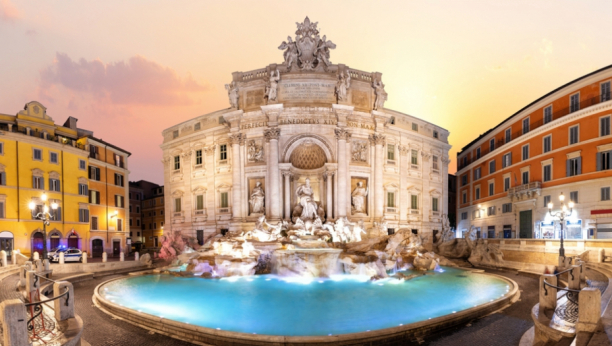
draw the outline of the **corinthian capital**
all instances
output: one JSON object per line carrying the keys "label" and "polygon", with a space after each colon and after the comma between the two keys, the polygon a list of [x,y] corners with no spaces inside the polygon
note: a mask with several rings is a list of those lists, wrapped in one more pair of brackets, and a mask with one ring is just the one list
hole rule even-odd
{"label": "corinthian capital", "polygon": [[274,127],[276,128],[271,128],[267,129],[264,131],[264,135],[266,142],[269,142],[271,140],[278,140],[280,136],[280,128],[278,128]]}
{"label": "corinthian capital", "polygon": [[204,148],[206,155],[213,155],[216,148],[216,145],[213,145],[209,146],[205,148]]}
{"label": "corinthian capital", "polygon": [[229,141],[231,145],[237,144],[244,145],[244,144],[246,137],[247,136],[241,133],[235,133],[237,134],[233,134],[229,135]]}
{"label": "corinthian capital", "polygon": [[448,165],[449,164],[451,160],[449,158],[445,157],[444,156],[441,160],[442,163],[446,165]]}
{"label": "corinthian capital", "polygon": [[399,147],[398,145],[398,149],[401,155],[406,155],[408,154],[410,149],[408,148],[410,147],[400,145]]}
{"label": "corinthian capital", "polygon": [[384,135],[375,133],[369,136],[369,140],[372,146],[373,145],[385,145],[386,143],[386,138]]}
{"label": "corinthian capital", "polygon": [[348,130],[344,129],[338,128],[336,129],[335,130],[335,135],[338,141],[339,140],[343,140],[347,141],[351,137],[351,133]]}

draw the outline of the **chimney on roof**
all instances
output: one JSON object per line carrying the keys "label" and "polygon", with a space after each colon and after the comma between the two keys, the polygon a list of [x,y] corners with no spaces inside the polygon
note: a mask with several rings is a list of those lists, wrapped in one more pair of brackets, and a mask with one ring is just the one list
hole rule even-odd
{"label": "chimney on roof", "polygon": [[75,130],[77,130],[77,121],[79,120],[73,117],[69,117],[63,125],[63,127],[69,128]]}

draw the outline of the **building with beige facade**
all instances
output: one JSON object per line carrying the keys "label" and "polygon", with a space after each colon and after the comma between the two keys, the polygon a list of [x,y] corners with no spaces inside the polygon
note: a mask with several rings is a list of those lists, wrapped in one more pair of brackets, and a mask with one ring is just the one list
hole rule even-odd
{"label": "building with beige facade", "polygon": [[431,244],[434,232],[441,229],[442,216],[447,213],[448,155],[448,131],[423,119],[384,107],[387,96],[381,73],[360,71],[343,64],[332,64],[329,60],[334,44],[319,37],[318,27],[307,19],[298,28],[296,41],[283,42],[284,62],[248,72],[234,72],[227,87],[230,107],[182,122],[163,131],[163,151],[165,194],[165,229],[203,238],[220,232],[252,229],[256,220],[263,215],[270,222],[306,220],[328,222],[344,218],[353,223],[363,222],[369,235],[388,234],[399,228],[407,228],[422,235],[427,245]]}

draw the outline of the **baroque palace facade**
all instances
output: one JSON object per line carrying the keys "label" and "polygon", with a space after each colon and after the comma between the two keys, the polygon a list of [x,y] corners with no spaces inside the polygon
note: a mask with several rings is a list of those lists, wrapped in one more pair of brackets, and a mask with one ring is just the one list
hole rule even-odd
{"label": "baroque palace facade", "polygon": [[75,247],[88,252],[90,256],[100,256],[105,251],[112,256],[126,250],[126,234],[130,231],[126,221],[125,197],[128,191],[128,180],[127,159],[130,153],[93,136],[93,132],[76,127],[77,119],[71,117],[62,125],[56,125],[42,104],[33,100],[14,116],[0,113],[0,246],[10,254],[14,248],[29,256],[33,251],[41,252],[43,246],[42,221],[34,218],[35,214],[27,206],[34,201],[37,210],[42,209],[41,195],[46,194],[50,202],[56,202],[59,206],[47,228],[47,248],[52,249],[60,246]]}
{"label": "baroque palace facade", "polygon": [[202,239],[216,233],[251,229],[263,214],[269,222],[297,223],[312,218],[327,222],[344,218],[353,223],[362,223],[369,234],[390,233],[400,228],[407,228],[422,235],[426,244],[431,244],[435,231],[441,230],[442,218],[447,212],[448,131],[427,121],[383,107],[387,96],[380,73],[363,72],[341,64],[332,64],[329,60],[330,49],[337,47],[331,41],[319,38],[317,27],[307,19],[298,26],[295,41],[283,42],[279,48],[284,50],[285,62],[249,72],[234,72],[232,82],[226,86],[231,107],[186,121],[164,130],[162,144],[166,193],[165,231],[178,231]]}
{"label": "baroque palace facade", "polygon": [[480,237],[488,237],[558,239],[562,228],[559,220],[551,217],[547,204],[553,203],[553,213],[560,210],[561,204],[559,197],[562,193],[567,205],[570,200],[575,204],[572,213],[563,223],[564,239],[612,238],[612,202],[609,197],[612,184],[611,158],[612,150],[612,139],[610,128],[612,105],[610,89],[612,78],[612,66],[608,66],[564,85],[531,103],[463,148],[457,156],[458,167],[457,180],[458,230],[464,232],[475,226]]}

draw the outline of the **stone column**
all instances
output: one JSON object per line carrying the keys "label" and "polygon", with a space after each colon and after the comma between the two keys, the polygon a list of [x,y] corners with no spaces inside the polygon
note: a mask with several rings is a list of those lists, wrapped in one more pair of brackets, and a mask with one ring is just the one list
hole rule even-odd
{"label": "stone column", "polygon": [[240,157],[240,143],[243,138],[243,133],[236,133],[229,136],[230,144],[232,147],[232,215],[234,222],[241,222],[241,186],[241,182]]}
{"label": "stone column", "polygon": [[289,223],[291,219],[291,197],[290,180],[292,175],[290,171],[283,171],[284,183],[284,199],[285,217],[285,221],[286,219]]}
{"label": "stone column", "polygon": [[[448,198],[449,194],[448,189],[448,164],[450,163],[450,159],[446,157],[439,158],[439,160],[442,166],[440,172],[441,170],[441,177],[443,180],[443,191],[442,202],[441,200],[442,206],[443,214],[448,215],[449,213]],[[456,210],[450,211],[456,214]],[[456,215],[456,220],[458,220],[458,215]]]}
{"label": "stone column", "polygon": [[264,135],[268,143],[269,141],[269,155],[268,159],[270,164],[270,168],[268,172],[270,179],[269,178],[270,185],[268,188],[270,191],[270,221],[280,221],[281,209],[280,200],[281,196],[280,189],[279,162],[279,157],[278,140],[280,136],[280,128],[271,128],[264,131]]}
{"label": "stone column", "polygon": [[384,204],[383,175],[384,155],[383,147],[386,143],[386,136],[376,133],[369,136],[371,145],[375,147],[375,158],[374,167],[375,171],[374,178],[374,220],[379,221],[382,219],[384,210]]}
{"label": "stone column", "polygon": [[334,173],[329,171],[328,171],[324,173],[323,177],[326,182],[326,201],[327,215],[327,219],[328,221],[332,219],[333,219],[332,210],[332,202],[333,204],[332,195],[332,181]]}
{"label": "stone column", "polygon": [[347,180],[346,185],[347,183],[346,195],[347,201],[346,210],[346,214],[347,216],[351,216],[352,212],[351,193],[352,193],[351,188],[351,176],[350,172],[351,152],[351,143],[348,139],[346,142],[346,148],[345,153],[346,157],[345,161],[346,165],[346,174]]}
{"label": "stone column", "polygon": [[346,129],[338,128],[335,131],[338,144],[338,183],[337,194],[338,202],[337,217],[339,218],[347,216],[347,187],[348,181],[347,162],[346,143],[351,135]]}
{"label": "stone column", "polygon": [[245,164],[247,159],[246,154],[246,149],[245,145],[246,141],[246,137],[244,134],[240,141],[240,176],[242,180],[241,183],[241,195],[240,202],[242,221],[245,222],[246,218],[249,214],[249,197],[250,193],[249,189],[248,182],[245,172]]}
{"label": "stone column", "polygon": [[215,200],[216,196],[215,189],[215,157],[216,145],[212,145],[208,146],[204,149],[205,153],[205,158],[206,180],[208,188],[205,194],[206,202],[205,200],[206,206],[207,224],[214,224],[216,217],[216,207]]}
{"label": "stone column", "polygon": [[400,156],[399,160],[400,162],[400,186],[399,207],[400,227],[408,222],[407,218],[409,206],[409,201],[407,189],[408,180],[409,162],[409,147],[400,145],[398,148]]}

